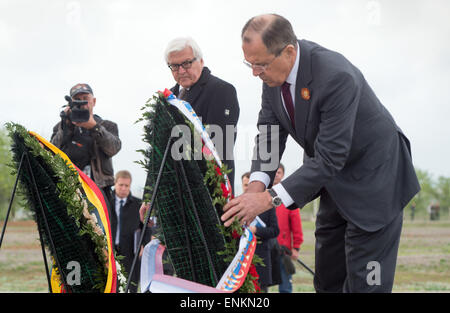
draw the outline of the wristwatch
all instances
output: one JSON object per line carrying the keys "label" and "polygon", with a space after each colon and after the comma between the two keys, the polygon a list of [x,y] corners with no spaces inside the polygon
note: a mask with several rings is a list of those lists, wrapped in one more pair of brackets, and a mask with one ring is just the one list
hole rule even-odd
{"label": "wristwatch", "polygon": [[282,200],[281,199],[273,189],[268,189],[268,191],[272,198],[272,204],[275,208],[281,205],[282,204]]}

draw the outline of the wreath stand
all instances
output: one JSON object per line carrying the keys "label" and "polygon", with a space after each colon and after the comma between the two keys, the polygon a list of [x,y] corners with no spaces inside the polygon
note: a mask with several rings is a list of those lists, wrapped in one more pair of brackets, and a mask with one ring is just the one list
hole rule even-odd
{"label": "wreath stand", "polygon": [[[137,261],[139,254],[139,250],[142,245],[148,223],[154,207],[154,203],[157,195],[163,170],[167,161],[168,155],[174,140],[171,136],[168,140],[155,184],[154,189],[150,203],[149,210],[147,213],[143,224],[144,226],[139,239],[138,250],[135,254],[125,290],[127,294],[131,280]],[[187,226],[185,212],[182,197],[182,192],[179,180],[177,180],[178,193],[178,202],[180,209],[180,213],[182,217],[186,239],[190,265],[193,270],[194,259],[192,257],[192,248],[190,244],[189,235],[187,231]],[[181,160],[176,160],[175,164],[177,176],[182,178],[186,185],[190,203],[192,204],[194,215],[199,226],[200,222],[196,206],[195,205],[191,190],[189,186],[187,176]],[[199,230],[201,234],[202,243],[205,248],[207,258],[209,264],[213,270],[214,279],[218,282],[217,276],[203,231],[200,226]],[[195,281],[195,272],[193,271],[194,277]]]}
{"label": "wreath stand", "polygon": [[[44,209],[36,182],[29,159],[27,152],[23,152],[18,168],[17,174],[5,220],[2,230],[0,240],[0,250],[2,244],[13,202],[16,192],[18,181],[25,167],[27,168],[31,178],[32,186],[44,224],[44,228],[48,236],[51,251],[57,251],[53,239],[49,229],[48,220]],[[154,203],[157,195],[163,170],[167,160],[168,155],[174,139],[170,137],[167,143],[159,171],[150,203],[149,211],[146,215],[144,222],[145,226],[147,225],[154,207]],[[190,244],[189,235],[187,231],[186,217],[182,197],[182,190],[179,182],[177,179],[178,195],[178,201],[181,215],[183,220],[190,265],[193,268],[194,261],[192,257],[192,248]],[[177,176],[182,178],[186,185],[190,202],[192,205],[195,218],[199,225],[200,221],[184,167],[180,159],[175,164]],[[44,245],[43,235],[38,225],[39,236],[48,285],[49,292],[52,293],[50,273]],[[213,270],[214,279],[218,282],[217,276],[203,231],[200,226],[199,228],[201,235],[202,243],[205,248],[207,258],[209,264]],[[134,257],[128,280],[126,286],[125,292],[128,293],[132,275],[135,269],[139,253],[137,252]],[[67,284],[67,280],[64,271],[60,270],[62,282],[66,290],[70,293],[70,285]],[[147,227],[144,226],[140,236],[138,247],[142,246],[143,241]],[[55,252],[54,259],[58,268],[62,269],[61,264]]]}
{"label": "wreath stand", "polygon": [[[18,168],[17,175],[13,189],[11,195],[11,197],[4,224],[2,228],[2,231],[0,239],[0,250],[2,244],[11,209],[20,175],[25,166],[27,168],[31,179],[35,197],[37,200],[39,209],[43,219],[45,231],[47,232],[50,246],[51,250],[56,252],[56,248],[51,234],[49,228],[48,221],[44,210],[39,192],[29,159],[27,152],[23,152]],[[43,238],[43,235],[38,225],[39,236],[43,258],[45,266],[46,275],[48,284],[49,292],[52,293],[51,281],[49,269],[46,256]],[[67,291],[70,292],[70,286],[66,282],[66,277],[64,271],[60,270],[61,276],[62,281]],[[59,269],[62,269],[61,265],[57,256],[54,252],[54,259]]]}

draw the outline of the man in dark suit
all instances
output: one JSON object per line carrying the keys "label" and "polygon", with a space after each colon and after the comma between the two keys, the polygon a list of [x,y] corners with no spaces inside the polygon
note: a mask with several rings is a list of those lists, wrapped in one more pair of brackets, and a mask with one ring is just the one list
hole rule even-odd
{"label": "man in dark suit", "polygon": [[204,124],[209,126],[208,132],[210,135],[222,160],[228,168],[232,170],[228,175],[233,190],[234,192],[234,145],[236,138],[236,127],[239,116],[239,106],[236,91],[233,85],[223,80],[212,75],[209,69],[205,67],[201,50],[195,41],[191,38],[178,38],[171,41],[168,45],[165,52],[166,61],[172,72],[174,78],[177,83],[171,90],[177,97],[189,102]]}
{"label": "man in dark suit", "polygon": [[[110,218],[112,237],[117,254],[125,257],[120,261],[125,268],[125,272],[129,275],[135,254],[135,232],[143,227],[139,215],[139,210],[142,201],[131,194],[130,190],[132,178],[130,172],[123,170],[116,173],[115,180],[112,206],[110,214]],[[140,273],[140,263],[138,262],[135,267],[132,278],[132,283],[128,289],[132,292],[136,292]]]}
{"label": "man in dark suit", "polygon": [[[386,109],[379,101],[359,70],[341,55],[307,40],[297,40],[289,21],[279,15],[269,14],[255,17],[249,20],[242,30],[242,45],[246,64],[252,68],[253,74],[263,80],[262,108],[259,114],[258,124],[260,130],[256,140],[256,147],[248,191],[225,206],[223,218],[227,227],[236,216],[243,223],[250,223],[256,215],[282,203],[289,208],[301,207],[320,195],[321,202],[316,221],[316,262],[314,284],[317,292],[391,292],[393,283],[399,242],[402,225],[403,208],[420,189],[411,158],[409,142]],[[288,134],[305,150],[303,164],[282,182],[271,189],[273,179],[283,152]],[[261,158],[263,148],[272,147],[268,158]]]}

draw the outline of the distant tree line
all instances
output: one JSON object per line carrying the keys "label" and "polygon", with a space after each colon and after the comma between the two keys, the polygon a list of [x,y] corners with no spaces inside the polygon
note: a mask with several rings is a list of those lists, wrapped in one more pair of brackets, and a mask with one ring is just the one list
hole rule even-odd
{"label": "distant tree line", "polygon": [[415,168],[420,183],[421,191],[413,198],[408,207],[411,211],[411,206],[415,204],[415,209],[418,217],[422,217],[430,213],[430,207],[437,205],[440,209],[440,218],[449,218],[450,198],[450,177],[441,176],[435,177],[428,171]]}

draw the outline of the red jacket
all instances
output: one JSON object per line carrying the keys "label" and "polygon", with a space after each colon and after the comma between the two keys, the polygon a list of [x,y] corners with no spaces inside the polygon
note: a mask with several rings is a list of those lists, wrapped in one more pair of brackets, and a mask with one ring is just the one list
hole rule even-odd
{"label": "red jacket", "polygon": [[300,209],[298,208],[294,210],[288,210],[283,204],[276,208],[276,213],[280,232],[277,238],[280,245],[285,246],[292,250],[294,248],[299,248],[303,241],[303,236],[301,220],[300,213]]}

